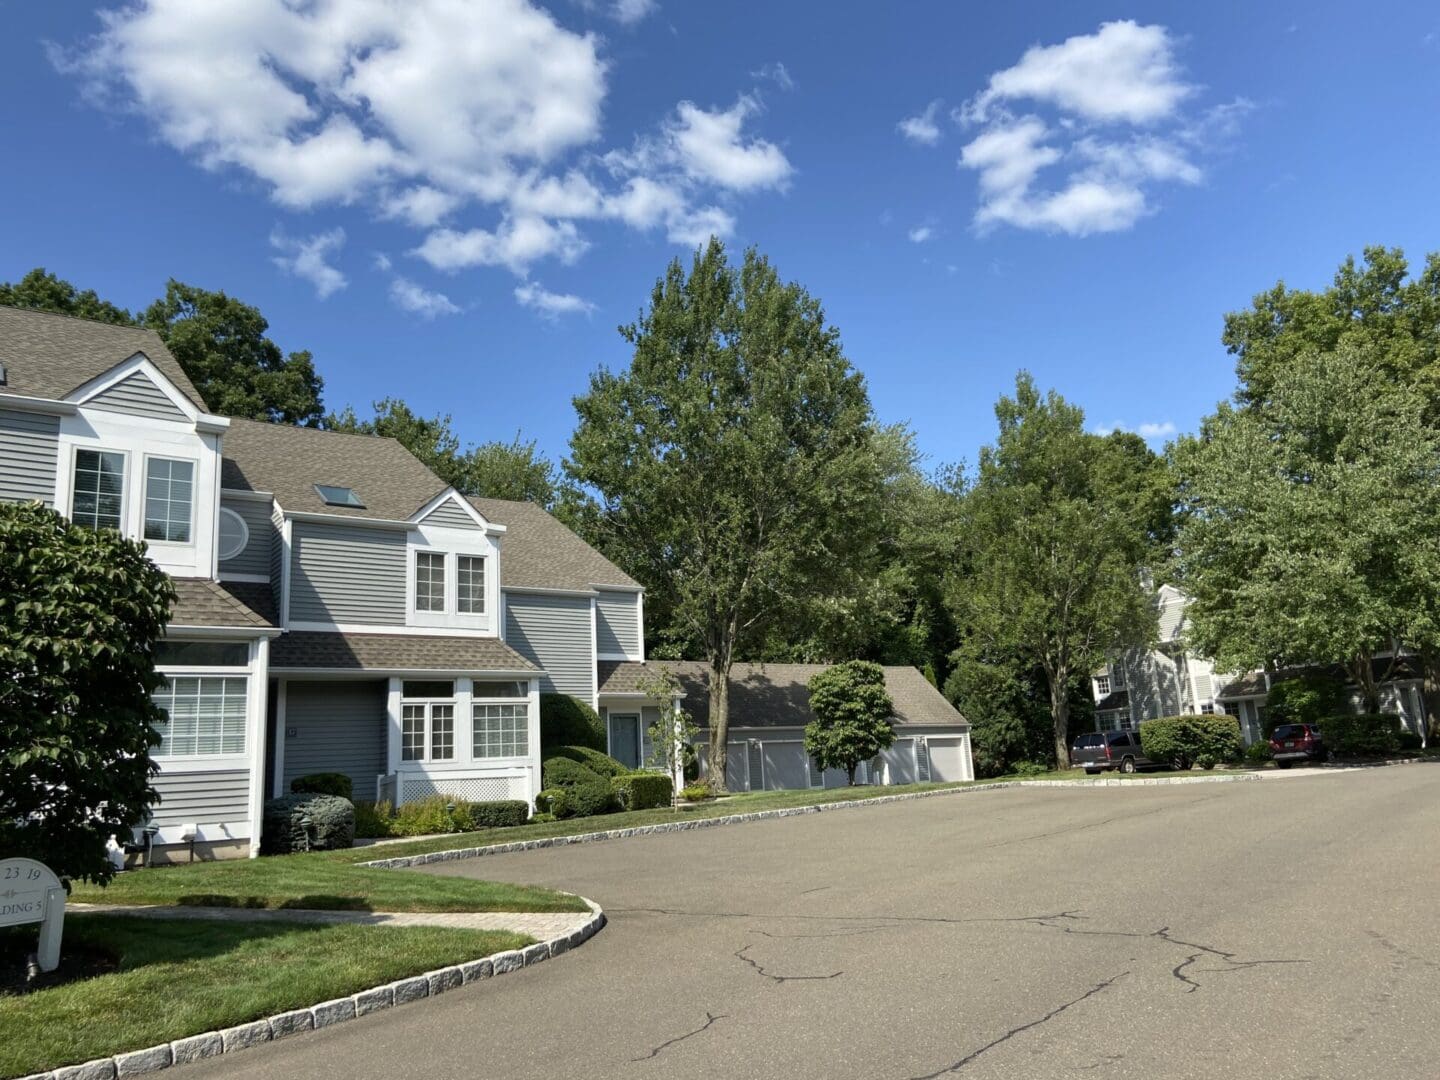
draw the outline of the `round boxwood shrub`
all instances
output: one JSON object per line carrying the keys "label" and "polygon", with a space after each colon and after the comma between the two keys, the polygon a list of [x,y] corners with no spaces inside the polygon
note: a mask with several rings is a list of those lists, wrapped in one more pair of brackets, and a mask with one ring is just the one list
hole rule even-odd
{"label": "round boxwood shrub", "polygon": [[1143,722],[1139,728],[1144,755],[1157,763],[1172,763],[1177,769],[1188,770],[1197,762],[1207,769],[1222,761],[1238,761],[1244,751],[1238,721],[1234,718],[1223,714],[1209,715],[1200,714],[1168,717]]}
{"label": "round boxwood shrub", "polygon": [[580,784],[567,789],[567,801],[572,809],[574,816],[583,817],[609,813],[616,808],[616,799],[608,781],[603,780],[597,784]]}
{"label": "round boxwood shrub", "polygon": [[609,812],[615,807],[615,798],[610,785],[610,778],[602,775],[568,757],[554,757],[546,760],[542,767],[543,784],[546,789],[560,788],[566,790],[566,801],[570,816],[587,816]]}
{"label": "round boxwood shrub", "polygon": [[662,773],[648,772],[636,772],[611,778],[610,783],[620,807],[625,810],[639,810],[670,806],[673,798],[673,782],[670,777]]}
{"label": "round boxwood shrub", "polygon": [[538,793],[535,800],[536,812],[536,821],[542,817],[554,819],[562,819],[570,816],[572,811],[568,801],[567,792],[564,788],[544,789]]}
{"label": "round boxwood shrub", "polygon": [[586,703],[568,695],[556,693],[542,693],[540,697],[540,731],[542,754],[548,754],[556,747],[586,747],[603,752],[606,747],[605,729],[597,712]]}
{"label": "round boxwood shrub", "polygon": [[606,777],[616,777],[629,774],[632,770],[617,760],[602,752],[586,746],[558,746],[544,752],[548,758],[567,758],[584,766],[599,775]]}
{"label": "round boxwood shrub", "polygon": [[308,793],[293,793],[266,801],[264,808],[261,852],[272,854],[325,850],[349,849],[353,844],[355,829],[355,812],[353,804],[348,800],[337,796]]}
{"label": "round boxwood shrub", "polygon": [[353,801],[353,786],[351,778],[344,773],[332,772],[321,772],[298,777],[292,783],[290,789],[292,793],[311,793],[332,795]]}

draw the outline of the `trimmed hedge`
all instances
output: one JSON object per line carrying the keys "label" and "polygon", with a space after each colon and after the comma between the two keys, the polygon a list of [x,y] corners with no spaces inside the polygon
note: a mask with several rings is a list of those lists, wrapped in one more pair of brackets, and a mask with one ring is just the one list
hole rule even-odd
{"label": "trimmed hedge", "polygon": [[353,804],[348,800],[337,796],[311,793],[294,793],[266,801],[264,806],[261,850],[268,854],[347,849],[353,845],[355,830],[355,812]]}
{"label": "trimmed hedge", "polygon": [[611,789],[623,810],[640,810],[670,806],[673,799],[673,781],[668,775],[652,772],[638,772],[610,778]]}
{"label": "trimmed hedge", "polygon": [[586,746],[574,745],[556,747],[545,751],[546,758],[568,758],[602,776],[609,777],[623,776],[631,772],[629,768],[617,760],[602,752]]}
{"label": "trimmed hedge", "polygon": [[552,808],[540,811],[555,813],[557,817],[572,816],[583,817],[606,813],[616,808],[616,800],[610,785],[610,777],[602,775],[568,757],[553,757],[544,761],[542,768],[542,782],[545,790],[564,789],[566,796],[563,809]]}
{"label": "trimmed hedge", "polygon": [[580,784],[603,784],[608,787],[609,775],[603,775],[568,757],[552,757],[545,760],[542,766],[542,784],[544,788],[570,787]]}
{"label": "trimmed hedge", "polygon": [[1400,736],[1399,717],[1393,714],[1337,714],[1321,720],[1320,727],[1327,749],[1341,756],[1381,754],[1393,753],[1400,749]]}
{"label": "trimmed hedge", "polygon": [[[482,829],[519,825],[528,822],[529,805],[521,800],[468,801],[441,794],[422,799],[408,802],[396,811],[386,800],[376,804],[362,803],[356,805],[356,835],[363,837],[404,837],[476,831]],[[453,804],[454,810],[446,809]]]}
{"label": "trimmed hedge", "polygon": [[1168,717],[1142,722],[1140,732],[1142,747],[1146,757],[1157,763],[1171,763],[1178,769],[1187,770],[1197,763],[1212,769],[1216,763],[1239,760],[1244,752],[1238,720],[1222,714],[1208,715],[1203,714]]}
{"label": "trimmed hedge", "polygon": [[353,780],[346,774],[335,772],[320,772],[298,777],[293,781],[290,787],[291,793],[311,793],[331,795],[353,801]]}
{"label": "trimmed hedge", "polygon": [[556,693],[541,693],[540,698],[540,734],[542,754],[549,754],[554,748],[582,746],[603,752],[607,746],[605,729],[597,712],[584,702],[568,695]]}

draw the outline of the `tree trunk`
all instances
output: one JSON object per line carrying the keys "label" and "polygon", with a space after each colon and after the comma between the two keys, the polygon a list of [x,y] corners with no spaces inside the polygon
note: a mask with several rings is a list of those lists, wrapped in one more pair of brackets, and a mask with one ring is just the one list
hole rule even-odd
{"label": "tree trunk", "polygon": [[1375,679],[1372,653],[1366,652],[1357,654],[1353,657],[1349,666],[1352,680],[1356,682],[1362,692],[1363,712],[1373,714],[1380,712],[1380,700],[1379,687]]}
{"label": "tree trunk", "polygon": [[712,658],[709,679],[710,772],[709,785],[713,791],[727,791],[728,707],[728,687],[729,662],[717,657]]}
{"label": "tree trunk", "polygon": [[1425,717],[1426,745],[1432,745],[1440,736],[1440,647],[1427,647],[1420,650],[1423,677],[1422,698]]}
{"label": "tree trunk", "polygon": [[1053,675],[1047,672],[1050,685],[1051,708],[1054,732],[1056,767],[1063,770],[1070,766],[1068,736],[1069,703],[1066,672],[1058,672]]}
{"label": "tree trunk", "polygon": [[852,763],[847,768],[847,777],[849,786],[855,786],[855,775],[858,767],[858,763]]}

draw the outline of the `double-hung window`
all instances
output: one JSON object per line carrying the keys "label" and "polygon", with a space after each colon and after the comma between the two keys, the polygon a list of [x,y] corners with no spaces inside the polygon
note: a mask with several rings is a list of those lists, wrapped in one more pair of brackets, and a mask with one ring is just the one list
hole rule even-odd
{"label": "double-hung window", "polygon": [[169,675],[152,699],[166,712],[166,721],[160,725],[161,744],[150,751],[153,757],[164,757],[245,753],[248,681],[245,676],[203,676]]}
{"label": "double-hung window", "polygon": [[524,682],[478,682],[473,683],[472,726],[472,757],[477,759],[527,756],[529,727],[528,690]]}
{"label": "double-hung window", "polygon": [[96,529],[107,528],[118,530],[122,529],[122,520],[125,456],[118,452],[83,449],[77,449],[75,453],[71,507],[71,517],[73,521]]}
{"label": "double-hung window", "polygon": [[415,611],[442,613],[446,610],[445,583],[446,557],[444,553],[421,551],[416,553],[415,592]]}
{"label": "double-hung window", "polygon": [[1095,678],[1097,694],[1102,698],[1108,696],[1111,691],[1111,681],[1109,675],[1100,675]]}
{"label": "double-hung window", "polygon": [[190,543],[192,536],[192,515],[194,499],[194,462],[151,456],[146,462],[144,537],[146,540],[176,543]]}
{"label": "double-hung window", "polygon": [[485,558],[480,556],[460,555],[457,559],[457,611],[462,614],[483,614],[485,610]]}
{"label": "double-hung window", "polygon": [[402,705],[401,759],[405,761],[449,761],[455,759],[455,708],[453,683],[442,681],[405,681],[402,686]]}

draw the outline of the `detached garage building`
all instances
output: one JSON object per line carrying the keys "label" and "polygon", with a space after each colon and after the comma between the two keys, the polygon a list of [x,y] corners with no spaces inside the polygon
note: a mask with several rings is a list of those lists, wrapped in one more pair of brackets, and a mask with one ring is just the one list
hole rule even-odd
{"label": "detached garage building", "polygon": [[[731,673],[726,787],[733,792],[846,786],[845,772],[831,769],[822,773],[803,748],[804,728],[811,720],[808,683],[825,665],[775,664],[735,664]],[[895,744],[857,771],[856,784],[899,784],[974,780],[969,723],[916,668],[895,666],[884,668],[886,685],[894,707]],[[696,740],[703,774],[708,770],[708,665],[694,661],[600,662],[601,706],[634,691],[647,672],[664,666],[678,677],[684,694],[682,706],[701,730]]]}

